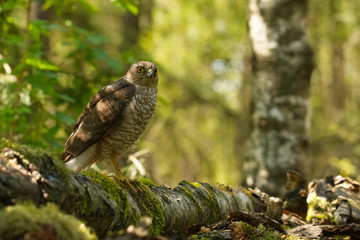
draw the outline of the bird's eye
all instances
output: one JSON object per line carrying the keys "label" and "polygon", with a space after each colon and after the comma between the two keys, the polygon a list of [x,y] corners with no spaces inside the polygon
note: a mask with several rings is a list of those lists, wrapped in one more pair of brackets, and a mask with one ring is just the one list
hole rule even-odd
{"label": "bird's eye", "polygon": [[137,69],[138,72],[144,72],[145,70],[145,68],[141,66],[140,65]]}

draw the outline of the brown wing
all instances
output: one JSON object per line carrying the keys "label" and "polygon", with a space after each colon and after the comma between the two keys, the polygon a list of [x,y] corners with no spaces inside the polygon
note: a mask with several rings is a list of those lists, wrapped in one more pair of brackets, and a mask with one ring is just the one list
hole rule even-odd
{"label": "brown wing", "polygon": [[120,79],[107,85],[97,92],[92,98],[81,115],[79,117],[76,122],[72,132],[66,142],[64,151],[60,157],[65,162],[79,155],[89,147],[96,142],[112,127],[115,122],[120,120],[123,114],[124,109],[129,99],[135,95],[135,86],[121,78]]}

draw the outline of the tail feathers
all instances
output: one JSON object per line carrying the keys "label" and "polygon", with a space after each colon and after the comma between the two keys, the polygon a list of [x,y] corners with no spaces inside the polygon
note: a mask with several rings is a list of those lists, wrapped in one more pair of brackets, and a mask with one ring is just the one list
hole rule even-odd
{"label": "tail feathers", "polygon": [[88,162],[86,157],[82,154],[78,155],[80,156],[75,157],[71,154],[68,152],[64,151],[61,155],[60,158],[63,162],[64,161],[66,166],[72,170],[76,172],[80,172],[85,169],[88,165]]}
{"label": "tail feathers", "polygon": [[70,159],[74,157],[73,155],[68,152],[65,151],[64,150],[60,156],[60,159],[65,162],[69,161]]}
{"label": "tail feathers", "polygon": [[76,172],[80,172],[88,167],[88,162],[86,158],[80,158],[79,156],[74,158],[73,158],[67,161],[65,164],[67,167]]}

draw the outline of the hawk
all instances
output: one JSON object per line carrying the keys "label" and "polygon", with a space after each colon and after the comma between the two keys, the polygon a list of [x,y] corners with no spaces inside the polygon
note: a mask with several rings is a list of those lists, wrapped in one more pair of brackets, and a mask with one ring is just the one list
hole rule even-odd
{"label": "hawk", "polygon": [[100,89],[91,99],[82,113],[77,120],[71,134],[65,144],[64,150],[60,157],[70,169],[79,172],[89,167],[94,163],[103,161],[109,164],[113,164],[117,175],[121,177],[121,172],[118,163],[118,159],[129,150],[136,145],[141,135],[145,129],[149,121],[154,115],[157,99],[157,90],[158,80],[157,67],[154,63],[146,61],[140,61],[131,66],[126,75]]}

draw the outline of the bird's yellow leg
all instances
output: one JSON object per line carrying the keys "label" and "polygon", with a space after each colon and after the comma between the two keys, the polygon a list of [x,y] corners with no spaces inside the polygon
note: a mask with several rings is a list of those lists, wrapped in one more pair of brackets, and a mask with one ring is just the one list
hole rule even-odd
{"label": "bird's yellow leg", "polygon": [[123,175],[122,175],[120,167],[117,160],[115,159],[117,158],[112,158],[112,162],[114,166],[115,170],[115,176],[120,177],[118,178],[123,178]]}

